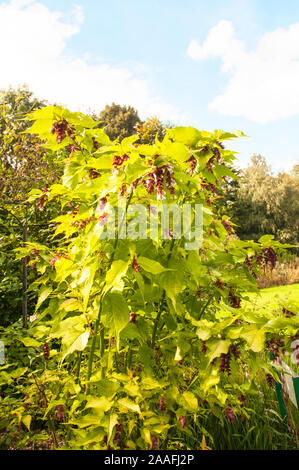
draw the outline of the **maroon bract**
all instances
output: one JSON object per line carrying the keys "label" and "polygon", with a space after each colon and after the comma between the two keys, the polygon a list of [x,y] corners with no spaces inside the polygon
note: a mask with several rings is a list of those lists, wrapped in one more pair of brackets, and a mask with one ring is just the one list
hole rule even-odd
{"label": "maroon bract", "polygon": [[98,206],[98,210],[102,211],[106,205],[107,203],[107,199],[108,198],[104,197],[102,198],[101,198]]}
{"label": "maroon bract", "polygon": [[151,436],[152,446],[151,450],[156,450],[158,447],[158,440],[156,436]]}
{"label": "maroon bract", "polygon": [[109,216],[108,213],[105,213],[99,217],[99,224],[100,226],[104,226],[106,223]]}
{"label": "maroon bract", "polygon": [[133,324],[135,324],[137,319],[137,317],[136,313],[132,312],[130,314],[129,322]]}
{"label": "maroon bract", "polygon": [[134,257],[132,261],[132,267],[136,272],[140,272],[140,266],[137,261],[135,257]]}
{"label": "maroon bract", "polygon": [[44,343],[42,346],[43,356],[45,360],[48,360],[50,356],[50,350],[49,345],[48,343]]}
{"label": "maroon bract", "polygon": [[266,379],[268,384],[272,389],[275,385],[275,381],[273,377],[269,374],[266,374]]}
{"label": "maroon bract", "polygon": [[229,407],[225,409],[224,412],[226,416],[232,424],[235,422],[235,418],[236,418],[234,413],[231,407]]}
{"label": "maroon bract", "polygon": [[217,287],[221,290],[223,290],[224,286],[221,280],[219,279],[217,279],[216,282]]}
{"label": "maroon bract", "polygon": [[56,140],[59,144],[60,143],[65,139],[66,135],[73,136],[74,134],[74,127],[71,125],[69,125],[68,121],[64,119],[63,119],[59,121],[55,121],[52,126],[51,132],[52,134],[56,134]]}
{"label": "maroon bract", "polygon": [[241,298],[236,295],[235,294],[232,289],[233,288],[229,288],[229,293],[228,298],[230,305],[234,308],[240,308],[241,304]]}
{"label": "maroon bract", "polygon": [[159,400],[159,410],[161,411],[165,411],[166,409],[166,402],[164,397],[160,397]]}
{"label": "maroon bract", "polygon": [[241,403],[241,407],[245,407],[246,401],[247,403],[247,399],[243,394],[238,397],[238,398]]}
{"label": "maroon bract", "polygon": [[179,418],[179,420],[181,424],[181,428],[184,429],[187,423],[187,419],[186,416],[181,415]]}
{"label": "maroon bract", "polygon": [[190,170],[189,168],[188,173],[192,175],[194,172],[197,164],[197,160],[196,159],[192,154],[189,159],[184,162],[186,163],[190,163]]}
{"label": "maroon bract", "polygon": [[99,147],[99,143],[96,141],[95,137],[92,137],[93,144],[96,151]]}
{"label": "maroon bract", "polygon": [[64,418],[64,406],[62,405],[58,405],[57,410],[57,418],[59,422],[63,422]]}
{"label": "maroon bract", "polygon": [[92,169],[89,170],[89,175],[90,179],[95,179],[101,176],[101,173],[97,170],[92,168]]}
{"label": "maroon bract", "polygon": [[222,224],[229,234],[232,235],[232,231],[230,223],[226,220],[222,220]]}
{"label": "maroon bract", "polygon": [[264,258],[265,261],[271,265],[271,269],[274,269],[275,266],[278,258],[276,253],[271,246],[262,250],[262,254]]}

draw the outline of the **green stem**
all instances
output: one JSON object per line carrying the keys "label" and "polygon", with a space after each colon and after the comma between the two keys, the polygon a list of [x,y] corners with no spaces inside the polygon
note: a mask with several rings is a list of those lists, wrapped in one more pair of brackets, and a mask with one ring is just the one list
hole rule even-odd
{"label": "green stem", "polygon": [[76,374],[76,381],[78,382],[79,380],[80,372],[82,357],[82,351],[80,351],[78,355],[77,363]]}
{"label": "green stem", "polygon": [[[87,379],[87,381],[89,381],[91,376],[92,371],[92,367],[94,354],[97,337],[98,330],[100,322],[101,313],[102,307],[102,300],[103,296],[101,296],[100,303],[99,311],[97,319],[95,325],[94,334],[91,346],[88,362]],[[87,384],[87,388],[88,390],[88,386]]]}
{"label": "green stem", "polygon": [[154,348],[156,337],[157,329],[158,325],[162,312],[164,302],[165,298],[165,292],[164,290],[163,295],[160,303],[160,307],[157,316],[155,320],[152,337],[151,346],[153,348]]}
{"label": "green stem", "polygon": [[[105,293],[106,279],[102,289],[102,294],[100,298],[100,303],[98,315],[95,325],[95,328],[88,361],[87,382],[90,380],[92,369],[94,354],[96,343],[97,335],[100,322],[102,307],[102,301]],[[128,199],[126,203],[126,209],[121,222],[120,227],[117,233],[114,245],[114,249],[109,263],[108,272],[114,260],[115,255],[118,244],[119,239],[118,237],[118,233],[121,232],[126,215],[127,210],[132,198],[133,194],[133,190],[132,190]],[[104,353],[104,328],[101,331],[101,358]],[[103,369],[102,372],[103,375]],[[87,388],[88,390],[88,385]]]}
{"label": "green stem", "polygon": [[212,298],[211,296],[201,310],[199,316],[198,320],[200,320],[203,314],[208,306],[212,300]]}
{"label": "green stem", "polygon": [[55,426],[52,420],[53,419],[49,417],[47,418],[48,424],[48,425],[51,431],[54,444],[55,448],[58,448],[58,443],[55,428]]}
{"label": "green stem", "polygon": [[[157,330],[159,322],[162,312],[164,302],[166,294],[165,289],[160,303],[160,307],[156,318],[155,320],[152,337],[151,346],[153,349],[154,347],[154,346],[156,338]],[[175,241],[174,237],[171,241],[169,253],[167,259],[167,263],[168,263],[171,257],[174,246]],[[185,195],[183,203],[184,203],[186,196],[187,195]]]}
{"label": "green stem", "polygon": [[127,369],[131,370],[132,356],[132,352],[131,341],[129,341],[129,349],[127,355]]}

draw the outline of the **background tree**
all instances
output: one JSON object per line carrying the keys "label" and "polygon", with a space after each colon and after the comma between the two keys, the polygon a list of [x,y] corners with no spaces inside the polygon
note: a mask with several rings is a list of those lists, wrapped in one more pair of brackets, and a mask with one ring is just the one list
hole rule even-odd
{"label": "background tree", "polygon": [[36,109],[40,109],[46,105],[46,102],[37,100],[27,88],[20,88],[16,90],[10,89],[7,92],[1,91],[0,112],[0,192],[2,200],[10,199],[14,201],[18,201],[25,200],[28,192],[33,188],[42,188],[55,182],[60,174],[57,165],[57,163],[45,149],[40,146],[41,140],[30,134],[24,134],[23,132],[30,127],[31,122],[25,120],[26,114]]}
{"label": "background tree", "polygon": [[[291,173],[282,172],[275,176],[264,158],[260,155],[254,155],[249,166],[240,172],[241,179],[237,181],[237,186],[230,195],[231,203],[231,208],[234,220],[238,225],[236,230],[241,239],[252,239],[257,240],[266,233],[274,235],[276,239],[284,243],[298,243],[299,215],[299,181],[298,164]],[[226,201],[229,195],[226,191]]]}
{"label": "background tree", "polygon": [[129,106],[122,106],[118,104],[112,103],[112,105],[107,105],[104,110],[101,111],[98,117],[94,114],[93,117],[96,120],[102,121],[99,125],[99,127],[104,129],[105,132],[110,138],[112,140],[119,138],[119,142],[124,138],[136,133],[136,127],[137,123],[141,123],[138,113],[133,107]]}
{"label": "background tree", "polygon": [[[44,107],[46,103],[35,98],[27,87],[1,92],[0,105],[0,277],[1,281],[0,294],[0,324],[5,324],[15,320],[21,316],[22,308],[22,292],[26,287],[24,280],[27,276],[27,260],[23,260],[23,265],[15,261],[15,255],[13,249],[32,237],[42,243],[46,241],[49,235],[49,221],[56,215],[55,201],[43,211],[43,206],[46,199],[47,187],[57,181],[61,174],[59,159],[54,158],[54,154],[47,151],[41,146],[42,141],[35,135],[24,133],[32,123],[25,119],[26,114]],[[29,206],[26,202],[28,193],[32,188],[41,190],[41,197]],[[36,276],[34,270],[28,269],[28,282],[32,282]],[[35,292],[29,294],[29,305],[35,305]]]}
{"label": "background tree", "polygon": [[[155,116],[149,117],[145,122],[137,123],[136,128],[137,132],[140,136],[140,142],[144,144],[154,144],[156,135],[160,141],[163,139],[166,133],[166,128],[160,120]],[[170,125],[166,127],[174,127]]]}

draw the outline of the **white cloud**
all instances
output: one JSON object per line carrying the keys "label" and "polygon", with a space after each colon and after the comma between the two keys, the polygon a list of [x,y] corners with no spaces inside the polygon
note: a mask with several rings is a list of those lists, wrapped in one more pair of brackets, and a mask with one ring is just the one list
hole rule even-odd
{"label": "white cloud", "polygon": [[132,105],[139,111],[141,116],[145,117],[154,114],[164,120],[172,120],[181,123],[185,118],[177,108],[168,104],[151,92],[149,81],[127,67],[113,66],[103,63],[95,63],[91,64],[89,55],[78,56],[70,55],[66,51],[67,41],[74,35],[79,33],[81,24],[84,18],[81,6],[75,6],[70,17],[66,20],[60,12],[50,10],[44,5],[33,0],[11,0],[10,2],[0,3],[0,88],[16,87],[25,84],[39,97],[64,105],[73,110],[93,110],[100,111],[107,104],[115,103]]}
{"label": "white cloud", "polygon": [[231,74],[225,91],[214,98],[208,107],[212,110],[217,110],[221,115],[243,116],[256,123],[266,123],[270,121],[299,114],[299,23],[293,24],[287,29],[280,28],[265,34],[261,37],[255,50],[250,52],[246,51],[244,42],[239,40],[236,36],[232,23],[228,21],[223,20],[213,27],[201,46],[195,39],[190,42],[187,53],[192,59],[199,61],[214,56],[220,57],[222,61],[222,71]]}

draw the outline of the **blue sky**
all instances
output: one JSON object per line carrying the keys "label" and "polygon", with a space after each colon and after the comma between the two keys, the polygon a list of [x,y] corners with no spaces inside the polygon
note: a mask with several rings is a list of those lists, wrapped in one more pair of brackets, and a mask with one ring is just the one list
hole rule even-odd
{"label": "blue sky", "polygon": [[244,167],[253,153],[262,153],[275,171],[291,168],[299,158],[297,138],[299,127],[299,3],[295,0],[200,0],[80,0],[38,0],[0,0],[0,26],[1,54],[0,88],[26,83],[39,96],[62,103],[73,109],[100,111],[106,103],[115,102],[134,105],[142,118],[156,114],[162,119],[180,125],[189,125],[208,130],[219,128],[229,130],[240,129],[250,137],[239,139],[229,146],[239,152],[239,164]]}

